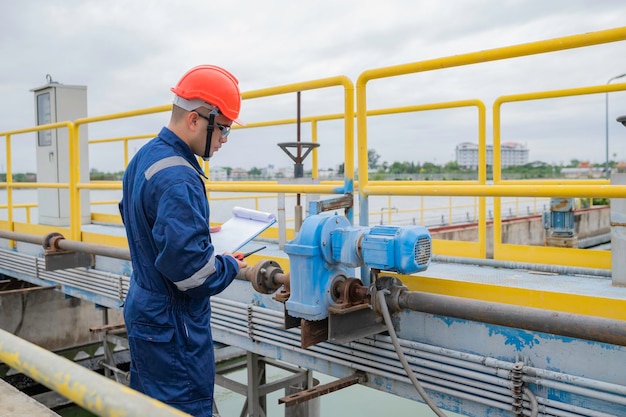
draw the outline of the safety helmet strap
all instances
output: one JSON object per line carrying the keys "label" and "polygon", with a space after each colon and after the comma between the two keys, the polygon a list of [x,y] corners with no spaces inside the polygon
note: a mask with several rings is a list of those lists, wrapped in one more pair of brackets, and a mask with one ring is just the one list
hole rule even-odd
{"label": "safety helmet strap", "polygon": [[215,118],[219,111],[215,106],[209,114],[209,117],[207,129],[207,133],[204,153],[201,157],[205,160],[209,160],[210,156],[211,143],[213,134],[215,127]]}

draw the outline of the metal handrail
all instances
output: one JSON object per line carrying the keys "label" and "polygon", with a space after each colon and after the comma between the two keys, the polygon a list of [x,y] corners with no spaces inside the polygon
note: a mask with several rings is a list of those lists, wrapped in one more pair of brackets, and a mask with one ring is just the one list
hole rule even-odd
{"label": "metal handrail", "polygon": [[50,389],[58,393],[84,409],[102,417],[137,416],[166,417],[190,417],[190,415],[176,409],[105,377],[82,366],[0,329],[0,361],[21,373],[30,377]]}
{"label": "metal handrail", "polygon": [[[368,118],[367,95],[367,86],[370,81],[457,67],[559,51],[626,40],[626,26],[612,29],[487,50],[368,70],[361,73],[356,81],[356,98],[358,162],[360,225],[367,225],[368,213],[368,198],[373,195],[399,195],[466,196],[499,197],[506,196],[555,197],[600,197],[623,198],[626,194],[626,190],[623,186],[567,185],[523,185],[503,186],[496,181],[491,185],[484,183],[476,185],[462,186],[454,183],[442,185],[435,185],[423,183],[419,185],[400,185],[396,187],[380,186],[369,180],[368,163],[367,126]],[[480,131],[478,149],[479,167],[486,167],[486,143],[484,133]],[[563,261],[564,256],[554,256],[554,249],[569,250],[560,248],[545,248],[551,253],[543,259],[548,262]],[[494,177],[499,174],[499,142],[494,138],[494,160],[498,160],[498,166],[494,165]],[[599,254],[594,257],[603,259],[595,263],[606,267],[608,257],[610,265],[610,254]],[[592,255],[588,253],[581,257],[575,256],[571,263],[587,262]],[[599,91],[617,91],[619,87],[615,86],[593,87]],[[514,256],[514,261],[529,255],[507,252],[507,256]],[[479,228],[479,241],[484,242],[482,234],[487,227],[482,224]],[[484,245],[479,248],[478,257],[485,258]],[[495,125],[498,112],[494,111],[494,136],[499,131]],[[494,248],[494,255],[501,259],[503,252]],[[570,93],[574,95],[581,94],[579,90],[571,88]],[[495,211],[495,219],[500,219],[499,205]],[[469,256],[473,256],[469,250],[463,250]],[[494,222],[494,231],[500,223]]]}
{"label": "metal handrail", "polygon": [[[556,195],[564,197],[601,197],[622,198],[626,195],[625,186],[613,186],[599,180],[575,181],[547,180],[543,181],[497,181],[493,185],[485,183],[484,162],[478,173],[478,181],[401,181],[368,181],[366,118],[391,114],[464,107],[477,107],[478,114],[479,159],[485,162],[485,105],[478,99],[380,109],[366,109],[366,85],[371,80],[474,64],[619,41],[626,39],[626,27],[614,29],[447,57],[366,71],[359,76],[356,86],[356,114],[354,110],[354,86],[350,80],[341,76],[256,90],[242,93],[245,100],[336,86],[344,87],[344,113],[304,117],[299,120],[311,123],[315,139],[318,121],[344,119],[346,162],[344,183],[298,184],[280,184],[264,182],[209,182],[206,190],[210,192],[305,193],[326,194],[350,193],[357,189],[354,179],[354,118],[356,117],[358,132],[358,153],[360,222],[368,222],[370,216],[367,198],[374,195],[401,196],[477,196],[480,203],[478,219],[484,222],[484,197],[551,197]],[[52,187],[69,189],[71,206],[70,239],[81,240],[80,209],[78,202],[79,193],[84,190],[121,189],[121,182],[79,183],[78,163],[72,162],[70,181],[66,184],[16,183],[9,181],[0,184],[9,190],[9,228],[14,229],[12,210],[11,190],[18,188],[37,188]],[[86,124],[169,111],[171,104],[132,111],[94,117],[81,118],[73,122],[40,126],[0,133],[7,138],[7,174],[10,170],[10,135],[48,129],[67,125],[70,131],[70,152],[74,161],[78,160],[78,126]],[[623,85],[614,84],[567,90],[557,93],[574,95],[623,90]],[[485,257],[486,225],[480,224],[478,250],[475,242],[450,242],[471,244],[473,249],[466,252],[468,256]],[[511,100],[546,98],[556,93],[548,91],[523,95],[501,97],[500,101]],[[297,123],[296,118],[248,123],[246,128]],[[149,138],[149,134],[122,138],[127,145],[129,139]],[[108,142],[116,139],[95,140],[89,143]],[[500,216],[500,211],[495,209],[494,220]],[[315,152],[313,166],[317,166]],[[494,111],[494,119],[500,111]]]}

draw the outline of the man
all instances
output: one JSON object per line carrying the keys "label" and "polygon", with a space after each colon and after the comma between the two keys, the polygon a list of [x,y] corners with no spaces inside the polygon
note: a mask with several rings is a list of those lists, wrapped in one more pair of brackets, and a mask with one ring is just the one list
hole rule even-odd
{"label": "man", "polygon": [[204,175],[195,154],[207,160],[226,142],[233,122],[237,123],[241,102],[237,79],[227,71],[215,66],[203,65],[190,69],[171,90],[175,94],[170,122],[156,137],[140,149],[127,167],[123,180],[123,196],[119,206],[126,231],[132,259],[133,272],[124,310],[131,355],[130,387],[197,417],[212,416],[215,369],[213,346],[210,325],[210,297],[221,292],[232,282],[240,268],[248,267],[246,263],[235,259],[230,253],[216,254],[211,241],[209,225],[209,208],[203,179]]}

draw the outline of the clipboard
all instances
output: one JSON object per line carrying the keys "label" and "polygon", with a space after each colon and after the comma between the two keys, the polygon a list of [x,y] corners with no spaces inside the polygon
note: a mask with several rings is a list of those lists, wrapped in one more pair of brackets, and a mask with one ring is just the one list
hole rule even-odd
{"label": "clipboard", "polygon": [[271,213],[235,206],[232,211],[232,217],[222,224],[220,231],[211,234],[211,241],[215,249],[215,254],[221,254],[225,252],[233,253],[237,251],[276,222],[276,216]]}

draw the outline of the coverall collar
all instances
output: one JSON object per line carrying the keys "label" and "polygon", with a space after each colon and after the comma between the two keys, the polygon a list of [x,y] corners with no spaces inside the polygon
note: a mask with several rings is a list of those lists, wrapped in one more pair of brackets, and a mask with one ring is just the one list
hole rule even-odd
{"label": "coverall collar", "polygon": [[208,178],[204,173],[202,169],[199,164],[197,159],[187,144],[181,139],[172,131],[168,127],[163,127],[158,135],[163,141],[167,143],[171,146],[193,166],[199,174],[206,179]]}

